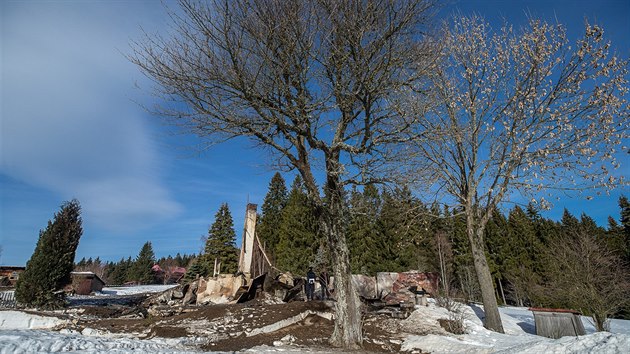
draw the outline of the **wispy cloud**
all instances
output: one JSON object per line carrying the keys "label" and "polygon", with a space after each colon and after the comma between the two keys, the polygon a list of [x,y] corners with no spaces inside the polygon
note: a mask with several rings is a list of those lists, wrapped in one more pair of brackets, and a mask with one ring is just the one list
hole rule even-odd
{"label": "wispy cloud", "polygon": [[[99,225],[116,228],[133,228],[177,213],[180,209],[163,183],[160,174],[162,161],[141,107],[132,102],[133,80],[139,78],[135,67],[120,53],[128,48],[128,40],[138,32],[139,18],[155,21],[150,15],[158,13],[159,7],[143,8],[141,3],[61,2],[5,2],[2,6],[2,107],[0,172],[14,178],[55,192],[66,198],[77,197],[82,203],[85,215]],[[137,12],[138,16],[116,16],[122,11]]]}

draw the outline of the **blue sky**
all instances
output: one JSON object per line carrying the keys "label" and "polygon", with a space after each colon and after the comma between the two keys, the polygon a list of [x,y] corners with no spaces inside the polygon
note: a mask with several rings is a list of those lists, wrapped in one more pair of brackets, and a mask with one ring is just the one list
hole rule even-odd
{"label": "blue sky", "polygon": [[[1,85],[0,90],[0,245],[3,249],[0,260],[1,265],[23,265],[32,254],[39,234],[65,199],[78,198],[82,204],[84,231],[76,257],[99,257],[108,261],[137,255],[143,243],[150,240],[158,257],[178,253],[196,253],[221,203],[230,204],[237,234],[242,232],[246,202],[261,204],[273,173],[267,165],[268,155],[243,141],[233,141],[202,152],[195,149],[196,138],[179,134],[145,112],[138,103],[151,104],[153,99],[144,88],[150,84],[123,56],[129,49],[129,41],[140,36],[140,26],[150,33],[168,31],[164,10],[158,1],[7,1],[0,1]],[[440,17],[458,10],[465,14],[476,12],[498,26],[503,19],[518,26],[524,23],[528,14],[565,24],[573,40],[580,34],[585,18],[604,26],[609,39],[623,56],[630,56],[630,2],[626,0],[594,1],[520,1],[498,0],[454,1],[444,4]],[[564,206],[577,215],[586,212],[604,226],[608,215],[618,218],[617,197],[625,190],[587,202],[576,199],[563,198],[546,217],[558,218]],[[623,174],[629,176],[627,163]]]}

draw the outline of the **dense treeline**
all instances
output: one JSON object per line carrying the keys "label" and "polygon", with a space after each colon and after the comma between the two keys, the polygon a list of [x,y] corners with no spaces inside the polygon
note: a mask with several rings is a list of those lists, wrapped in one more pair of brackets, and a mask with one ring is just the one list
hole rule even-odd
{"label": "dense treeline", "polygon": [[[590,314],[595,311],[593,303],[601,300],[603,294],[613,294],[600,306],[603,308],[620,299],[622,304],[610,308],[607,314],[627,315],[623,308],[630,293],[628,282],[630,258],[630,204],[625,196],[619,199],[620,218],[609,217],[607,228],[599,226],[586,213],[577,218],[566,209],[561,221],[554,221],[543,217],[535,205],[515,206],[509,210],[495,210],[485,233],[486,253],[494,281],[497,299],[502,303],[526,306],[543,306],[576,308]],[[400,271],[415,270],[441,273],[441,290],[444,294],[474,301],[480,301],[480,292],[469,247],[464,216],[461,210],[447,208],[436,204],[426,205],[406,188],[380,189],[368,184],[362,190],[354,189],[347,193],[347,236],[353,273],[372,274],[383,271]],[[263,206],[258,233],[278,268],[297,274],[304,274],[310,265],[324,270],[328,265],[301,182],[298,176],[288,193],[280,173],[272,178]]]}
{"label": "dense treeline", "polygon": [[[223,273],[236,273],[238,265],[238,250],[235,244],[236,234],[234,230],[232,217],[227,203],[223,203],[219,209],[205,239],[205,246],[203,252],[198,255],[178,254],[174,257],[169,256],[156,260],[151,242],[145,243],[136,258],[123,258],[117,262],[102,262],[98,257],[93,260],[84,258],[75,265],[75,271],[92,271],[109,284],[123,284],[129,282],[144,284],[150,284],[161,283],[170,279],[169,272],[175,267],[184,267],[186,272],[183,280],[188,281],[192,280],[199,276],[212,276],[215,271]],[[151,268],[157,263],[164,273],[157,272]],[[216,263],[217,269],[214,268]]]}
{"label": "dense treeline", "polygon": [[[604,328],[606,318],[612,316],[629,317],[628,296],[630,289],[630,203],[625,196],[618,200],[621,215],[609,218],[607,227],[598,226],[592,218],[584,213],[578,218],[565,209],[561,220],[555,221],[543,217],[535,205],[516,206],[508,210],[495,210],[485,232],[486,255],[490,266],[498,302],[505,304],[573,308],[595,317],[598,327]],[[399,272],[413,270],[440,273],[442,295],[479,302],[481,294],[469,248],[464,212],[440,205],[424,203],[407,188],[386,189],[368,185],[360,189],[354,188],[346,194],[347,235],[352,272],[371,275],[385,271]],[[278,172],[270,182],[257,229],[266,251],[278,269],[302,276],[311,265],[318,271],[330,271],[330,258],[318,231],[302,180],[298,174],[288,190],[282,176]],[[238,256],[232,217],[227,204],[222,204],[206,236],[204,252],[199,255],[176,255],[156,260],[150,241],[144,245],[136,258],[123,258],[118,262],[101,262],[99,258],[78,261],[74,270],[91,270],[110,284],[121,284],[132,281],[146,284],[160,282],[150,268],[156,263],[164,270],[174,267],[187,267],[186,280],[213,274],[216,261],[222,273],[236,273]]]}
{"label": "dense treeline", "polygon": [[156,259],[150,242],[146,242],[135,259],[130,256],[117,262],[102,262],[99,257],[85,259],[85,257],[75,264],[74,271],[89,271],[93,272],[110,285],[119,285],[130,282],[146,284],[158,283],[162,280],[154,276],[156,274],[150,270],[157,263],[162,269],[167,270],[173,267],[181,267],[186,268],[197,256],[177,253],[175,257],[169,256]]}

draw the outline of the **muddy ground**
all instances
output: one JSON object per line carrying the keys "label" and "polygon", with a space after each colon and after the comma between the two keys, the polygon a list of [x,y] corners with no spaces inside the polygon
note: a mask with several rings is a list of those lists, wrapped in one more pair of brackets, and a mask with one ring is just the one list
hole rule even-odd
{"label": "muddy ground", "polygon": [[[76,303],[69,312],[74,328],[80,331],[87,328],[113,333],[133,334],[139,338],[178,338],[187,337],[200,349],[210,351],[232,352],[262,346],[288,346],[296,348],[304,347],[310,350],[335,351],[328,342],[333,330],[333,303],[329,301],[322,301],[278,303],[268,298],[260,298],[241,304],[222,304],[218,305],[162,307],[157,311],[146,311],[141,302],[142,298],[137,297],[127,303],[121,302],[110,304],[84,304]],[[401,319],[392,318],[391,314],[367,311],[367,306],[364,318],[364,348],[359,352],[399,352],[403,337],[401,330]]]}

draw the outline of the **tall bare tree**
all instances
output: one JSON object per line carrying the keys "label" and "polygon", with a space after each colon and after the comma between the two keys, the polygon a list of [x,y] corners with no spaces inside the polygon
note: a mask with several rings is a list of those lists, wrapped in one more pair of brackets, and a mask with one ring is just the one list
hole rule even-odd
{"label": "tall bare tree", "polygon": [[493,282],[484,251],[484,230],[497,206],[517,194],[538,198],[537,202],[546,207],[544,190],[554,189],[568,192],[599,187],[605,189],[625,184],[623,176],[615,170],[621,165],[615,158],[628,142],[629,112],[626,97],[628,90],[628,61],[609,53],[609,43],[605,42],[602,27],[585,24],[584,36],[574,45],[569,45],[564,28],[534,19],[518,32],[506,25],[495,33],[481,17],[456,18],[444,34],[444,52],[441,68],[433,73],[432,82],[437,105],[428,108],[417,105],[425,119],[419,121],[419,133],[414,145],[415,166],[424,178],[421,182],[432,192],[447,195],[446,199],[463,208],[466,217],[467,233],[481,290],[486,317],[485,327],[499,332],[503,331],[493,287]]}
{"label": "tall bare tree", "polygon": [[[262,0],[208,1],[181,0],[179,12],[171,11],[174,33],[168,38],[149,35],[135,43],[130,58],[157,85],[160,96],[173,104],[156,107],[160,114],[174,119],[174,123],[214,144],[234,137],[245,137],[276,154],[278,167],[296,169],[303,178],[321,230],[330,248],[335,276],[336,314],[335,327],[331,343],[353,349],[362,343],[360,304],[351,282],[347,243],[345,238],[344,189],[348,184],[372,182],[372,175],[388,145],[410,126],[398,103],[424,75],[430,56],[430,46],[424,44],[422,30],[432,12],[433,0],[367,0],[345,1],[323,0]],[[325,177],[321,190],[314,175],[321,171]]]}

